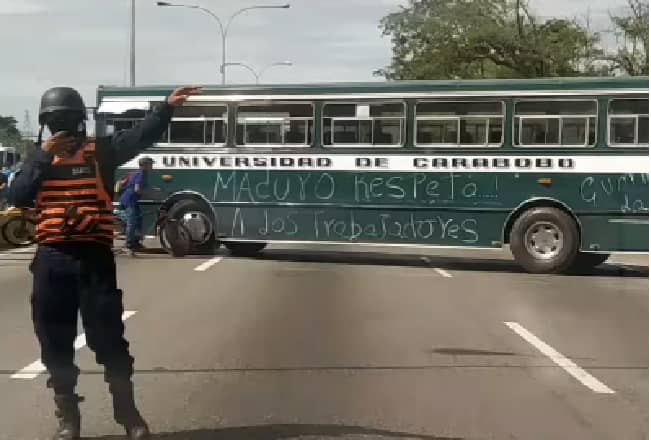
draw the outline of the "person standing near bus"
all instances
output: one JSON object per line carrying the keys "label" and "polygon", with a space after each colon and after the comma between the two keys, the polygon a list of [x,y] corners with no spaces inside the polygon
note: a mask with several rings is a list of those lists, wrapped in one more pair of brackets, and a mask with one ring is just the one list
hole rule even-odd
{"label": "person standing near bus", "polygon": [[10,169],[7,167],[3,167],[0,171],[0,211],[7,209],[9,205],[8,202],[8,197],[9,177],[11,173]]}
{"label": "person standing near bus", "polygon": [[9,188],[12,184],[15,179],[15,178],[20,172],[22,168],[22,162],[18,162],[14,167],[14,168],[10,174],[7,181],[7,188]]}
{"label": "person standing near bus", "polygon": [[[79,370],[74,363],[74,341],[77,331],[77,313],[81,313],[89,348],[95,352],[97,362],[105,367],[105,379],[112,397],[114,418],[125,430],[130,439],[149,438],[149,428],[136,407],[132,383],[133,363],[124,335],[122,293],[117,287],[115,259],[111,249],[113,240],[112,194],[115,169],[155,142],[167,128],[175,107],[182,105],[189,97],[200,92],[199,88],[185,87],[177,89],[135,128],[121,131],[109,138],[87,139],[84,122],[87,110],[77,90],[65,87],[57,87],[46,91],[41,100],[39,119],[41,130],[38,141],[40,147],[24,164],[9,190],[9,199],[16,207],[31,207],[35,203],[38,211],[37,236],[38,247],[30,269],[33,273],[32,316],[35,332],[41,348],[41,359],[50,374],[46,385],[54,390],[55,413],[60,423],[52,440],[73,440],[79,438],[81,421],[79,406],[81,399],[75,392]],[[54,134],[41,142],[44,125]]]}
{"label": "person standing near bus", "polygon": [[150,173],[153,168],[153,160],[148,157],[144,157],[139,160],[139,170],[128,177],[128,182],[124,191],[120,197],[120,206],[125,212],[127,221],[126,228],[126,246],[131,256],[135,256],[135,251],[144,249],[141,241],[143,237],[142,226],[143,219],[139,203],[143,192],[149,185],[148,178]]}

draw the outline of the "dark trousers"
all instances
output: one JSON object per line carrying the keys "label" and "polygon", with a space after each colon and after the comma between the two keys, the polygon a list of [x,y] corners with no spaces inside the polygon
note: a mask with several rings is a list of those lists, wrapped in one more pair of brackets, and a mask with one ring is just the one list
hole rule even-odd
{"label": "dark trousers", "polygon": [[143,220],[140,206],[137,202],[132,205],[125,208],[126,220],[126,246],[130,249],[135,249],[143,238],[142,228],[143,230]]}
{"label": "dark trousers", "polygon": [[42,245],[38,247],[31,269],[33,273],[32,316],[36,335],[41,346],[41,358],[50,375],[47,384],[57,394],[68,394],[74,392],[79,371],[74,362],[74,343],[77,333],[77,317],[80,312],[88,346],[95,354],[97,362],[105,367],[105,379],[108,383],[129,380],[133,373],[133,359],[129,354],[128,343],[123,337],[124,327],[121,317],[123,312],[122,293],[117,287],[115,259],[109,246],[83,243],[60,245]]}

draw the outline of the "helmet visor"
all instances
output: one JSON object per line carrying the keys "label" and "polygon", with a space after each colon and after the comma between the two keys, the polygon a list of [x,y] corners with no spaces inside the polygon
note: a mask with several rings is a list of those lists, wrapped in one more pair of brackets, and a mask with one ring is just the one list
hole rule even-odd
{"label": "helmet visor", "polygon": [[46,115],[46,123],[51,133],[53,134],[64,131],[64,132],[68,132],[72,135],[75,135],[82,130],[83,116],[80,112],[74,111],[57,111]]}

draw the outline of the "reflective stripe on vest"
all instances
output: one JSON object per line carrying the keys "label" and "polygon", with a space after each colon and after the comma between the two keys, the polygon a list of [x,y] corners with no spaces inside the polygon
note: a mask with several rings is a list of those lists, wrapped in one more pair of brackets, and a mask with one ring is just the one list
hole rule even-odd
{"label": "reflective stripe on vest", "polygon": [[37,242],[44,244],[67,242],[96,242],[111,245],[113,241],[113,225],[112,200],[105,188],[95,156],[95,144],[91,141],[69,158],[55,157],[37,196],[36,205],[38,212],[38,222],[36,234]]}

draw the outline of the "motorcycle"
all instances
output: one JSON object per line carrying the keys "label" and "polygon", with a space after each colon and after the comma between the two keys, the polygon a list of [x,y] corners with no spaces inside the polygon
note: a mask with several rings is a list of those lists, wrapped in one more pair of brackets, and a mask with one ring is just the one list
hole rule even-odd
{"label": "motorcycle", "polygon": [[16,247],[23,247],[31,245],[35,243],[37,221],[35,211],[32,209],[11,208],[1,214],[9,219],[2,226],[1,232],[3,239],[8,243]]}

